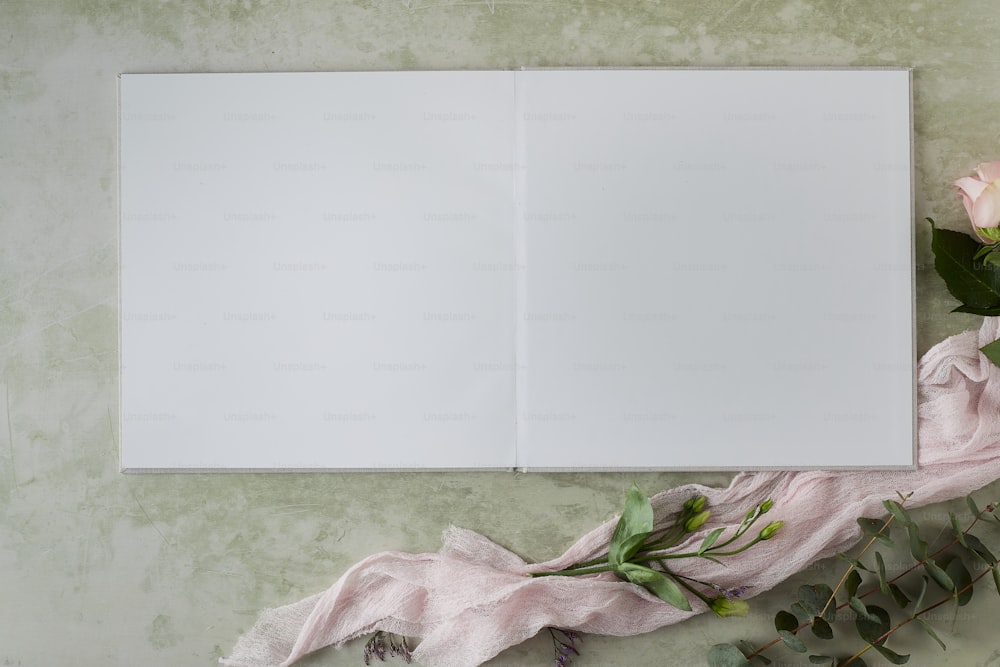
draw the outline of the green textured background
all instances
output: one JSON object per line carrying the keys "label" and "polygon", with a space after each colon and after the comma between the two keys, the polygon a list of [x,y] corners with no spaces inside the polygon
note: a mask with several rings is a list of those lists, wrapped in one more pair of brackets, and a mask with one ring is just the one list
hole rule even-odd
{"label": "green textured background", "polygon": [[[626,486],[634,479],[649,493],[687,481],[725,485],[727,474],[244,474],[123,476],[117,469],[117,315],[116,73],[127,72],[364,70],[373,69],[487,69],[523,66],[914,66],[916,213],[962,230],[965,218],[949,184],[982,160],[1000,158],[1000,78],[992,68],[1000,56],[996,1],[850,2],[741,0],[734,2],[453,1],[449,0],[222,2],[0,0],[0,394],[0,661],[0,665],[209,665],[225,654],[262,607],[284,604],[325,588],[353,563],[379,550],[434,551],[448,523],[474,528],[533,561],[551,557],[619,509]],[[840,574],[839,561],[815,565],[773,593],[757,598],[747,620],[701,618],[633,639],[585,637],[580,665],[696,665],[711,644],[743,637],[761,640],[771,637],[770,618],[799,583]],[[1000,601],[985,585],[952,631],[947,619],[936,623],[949,648],[945,653],[918,631],[902,633],[896,648],[918,651],[909,665],[1000,665],[996,624]],[[979,326],[979,318],[948,314],[954,304],[930,267],[929,229],[917,223],[918,346],[922,352],[948,334]],[[539,637],[498,657],[495,665],[549,664],[549,641]],[[323,651],[304,662],[311,665],[361,665],[361,641],[339,651]],[[950,503],[917,512],[934,525],[946,525]],[[808,664],[804,657],[775,654],[776,665]],[[982,530],[986,543],[1000,546],[1000,530]],[[983,505],[1000,489],[996,483],[979,497]]]}

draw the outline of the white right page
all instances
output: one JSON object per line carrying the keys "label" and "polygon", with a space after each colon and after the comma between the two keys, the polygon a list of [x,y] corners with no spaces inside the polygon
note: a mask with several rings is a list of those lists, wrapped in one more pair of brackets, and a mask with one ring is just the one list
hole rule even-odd
{"label": "white right page", "polygon": [[519,174],[518,463],[525,468],[759,468],[907,467],[914,463],[913,321],[909,71],[902,70],[570,70],[520,72],[517,80],[520,129],[516,159]]}

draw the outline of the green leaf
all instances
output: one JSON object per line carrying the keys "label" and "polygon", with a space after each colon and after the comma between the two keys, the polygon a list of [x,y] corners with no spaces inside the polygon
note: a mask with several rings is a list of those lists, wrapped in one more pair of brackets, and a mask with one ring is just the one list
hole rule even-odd
{"label": "green leaf", "polygon": [[886,570],[884,561],[880,553],[876,552],[877,571],[878,571],[879,586],[882,593],[888,595],[889,593],[886,578]]}
{"label": "green leaf", "polygon": [[954,584],[956,588],[958,606],[963,606],[971,600],[974,590],[971,575],[960,558],[954,558],[945,566],[945,572]]}
{"label": "green leaf", "polygon": [[966,534],[966,547],[974,553],[989,566],[991,567],[997,564],[997,559],[990,551],[975,535]]}
{"label": "green leaf", "polygon": [[892,546],[893,543],[889,536],[888,530],[882,530],[886,523],[881,520],[861,517],[856,520],[865,535],[874,538],[887,545]]}
{"label": "green leaf", "polygon": [[866,571],[871,572],[872,570],[860,561],[846,554],[839,552],[834,555],[842,560],[847,562],[854,567],[858,569]]}
{"label": "green leaf", "polygon": [[[951,512],[949,512],[950,523],[955,537],[963,547],[969,548],[968,547],[962,527],[961,527],[955,514]],[[1000,351],[999,347],[997,351]]]}
{"label": "green leaf", "polygon": [[833,631],[831,625],[825,620],[819,617],[815,617],[810,627],[814,635],[821,639],[828,640],[833,638]]}
{"label": "green leaf", "polygon": [[758,662],[765,665],[769,665],[773,662],[764,655],[753,655],[756,651],[756,649],[748,640],[740,640],[737,645],[743,653],[745,655],[752,655],[754,656],[748,659],[753,663]]}
{"label": "green leaf", "polygon": [[862,576],[855,570],[851,570],[845,582],[845,589],[849,597],[854,597],[856,594],[859,587],[862,582]]}
{"label": "green leaf", "polygon": [[699,556],[707,550],[715,543],[725,530],[725,527],[721,527],[714,530],[707,535],[703,541],[697,552]]}
{"label": "green leaf", "polygon": [[941,646],[942,650],[946,650],[947,648],[943,641],[939,637],[931,625],[925,620],[921,618],[916,619],[926,632],[931,637]]}
{"label": "green leaf", "polygon": [[909,598],[905,594],[895,583],[889,583],[888,586],[890,594],[896,604],[901,608],[907,607],[910,602]]}
{"label": "green leaf", "polygon": [[938,229],[930,218],[928,219],[932,226],[932,249],[935,259],[935,269],[944,281],[949,292],[959,301],[967,307],[979,309],[1000,308],[1000,271],[990,265],[975,261],[974,257],[981,247],[980,243],[968,235],[948,230]]}
{"label": "green leaf", "polygon": [[831,604],[828,607],[827,604],[834,596],[832,589],[827,584],[817,584],[813,585],[804,585],[799,587],[798,592],[798,599],[802,606],[808,613],[808,618],[816,616],[820,616],[824,608],[827,607],[827,613],[822,616],[828,621],[833,620],[833,613],[835,605]]}
{"label": "green leaf", "polygon": [[808,657],[810,664],[828,664],[833,667],[835,663],[835,658],[831,656],[815,655],[809,655]]}
{"label": "green leaf", "polygon": [[947,573],[943,570],[932,560],[928,560],[924,564],[925,569],[931,577],[941,588],[950,593],[954,593],[956,589],[954,583]]}
{"label": "green leaf", "polygon": [[898,503],[892,500],[884,500],[883,505],[892,516],[902,525],[908,527],[914,524],[914,522],[904,508]]}
{"label": "green leaf", "polygon": [[974,260],[980,260],[985,256],[990,254],[994,252],[994,246],[989,245],[987,246],[983,246],[973,257]]}
{"label": "green leaf", "polygon": [[782,629],[778,634],[786,646],[791,650],[798,653],[804,653],[808,650],[806,646],[797,636],[790,632]]}
{"label": "green leaf", "polygon": [[911,656],[909,655],[901,655],[882,645],[875,645],[874,648],[889,662],[894,665],[899,665],[906,664]]}
{"label": "green leaf", "polygon": [[998,594],[1000,594],[1000,571],[998,571],[998,566],[994,565],[991,569],[992,576],[995,584]]}
{"label": "green leaf", "polygon": [[717,644],[711,647],[708,656],[708,663],[710,667],[747,667],[753,665],[737,647],[731,644]]}
{"label": "green leaf", "polygon": [[815,616],[799,602],[795,602],[790,607],[792,613],[798,618],[800,622],[807,622]]}
{"label": "green leaf", "polygon": [[653,529],[653,512],[650,500],[633,483],[627,494],[624,509],[617,524],[609,545],[609,565],[617,571],[618,566],[629,560],[640,548]]}
{"label": "green leaf", "polygon": [[848,601],[850,608],[856,612],[860,617],[872,621],[877,621],[875,617],[871,616],[864,602],[858,598],[851,596]]}
{"label": "green leaf", "polygon": [[979,308],[963,305],[952,309],[952,313],[964,313],[983,316],[995,316],[1000,315],[1000,308]]}
{"label": "green leaf", "polygon": [[788,631],[794,633],[799,626],[799,622],[795,615],[787,611],[781,610],[775,615],[774,622],[775,629],[778,631]]}
{"label": "green leaf", "polygon": [[977,505],[972,496],[966,496],[966,502],[971,512],[974,516],[978,516],[980,514],[980,510]]}
{"label": "green leaf", "polygon": [[691,606],[685,595],[673,580],[663,573],[644,566],[632,563],[623,563],[614,573],[630,582],[642,586],[662,600],[684,611],[691,611]]}
{"label": "green leaf", "polygon": [[1000,366],[1000,339],[984,346],[978,349],[995,365]]}
{"label": "green leaf", "polygon": [[927,544],[919,536],[919,529],[916,524],[912,524],[907,527],[909,541],[909,545],[911,554],[915,560],[919,562],[927,559]]}
{"label": "green leaf", "polygon": [[[859,657],[853,659],[850,663],[850,667],[867,667],[867,663],[861,658]],[[846,663],[842,662],[840,664],[842,666]]]}
{"label": "green leaf", "polygon": [[859,615],[855,620],[855,624],[858,632],[862,639],[873,645],[884,642],[883,635],[889,631],[890,627],[890,617],[887,611],[880,607],[873,605],[868,605],[866,612],[867,616],[863,616]]}
{"label": "green leaf", "polygon": [[927,590],[928,579],[926,576],[922,576],[922,580],[921,589],[917,597],[916,601],[914,605],[914,614],[919,612],[921,609],[922,602]]}

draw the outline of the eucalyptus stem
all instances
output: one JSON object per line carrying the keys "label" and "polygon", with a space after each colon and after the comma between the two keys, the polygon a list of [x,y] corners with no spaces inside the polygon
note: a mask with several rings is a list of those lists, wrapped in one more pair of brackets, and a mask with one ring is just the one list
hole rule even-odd
{"label": "eucalyptus stem", "polygon": [[[944,598],[913,613],[890,628],[880,636],[842,663],[838,663],[838,667],[844,667],[857,660],[876,645],[882,645],[894,632],[923,615],[953,600],[957,600],[960,595],[971,589],[989,572],[999,566],[995,562],[991,567],[973,578],[963,587],[957,588]],[[961,542],[957,535],[948,542],[912,565],[895,576],[885,580],[885,585],[893,584],[915,570],[934,560]],[[823,617],[836,601],[836,594],[845,585],[850,573],[857,568],[853,563],[841,578],[833,592],[820,612],[811,619],[801,623],[791,631],[793,635],[813,624],[816,617]],[[883,526],[867,542],[858,554],[856,562],[873,546],[879,535],[886,531],[895,517],[891,512]],[[970,532],[985,515],[994,511],[995,507],[991,504],[984,509],[973,515],[969,525],[961,532],[962,536],[969,536]],[[780,635],[745,656],[748,660],[761,655],[770,648],[783,641]],[[856,596],[860,600],[882,590],[881,585],[876,585]],[[835,611],[850,606],[850,600],[836,605]],[[903,503],[910,497],[902,497]]]}
{"label": "eucalyptus stem", "polygon": [[861,657],[861,655],[871,649],[875,645],[881,645],[895,632],[907,624],[915,620],[922,615],[931,611],[943,605],[956,598],[961,594],[974,587],[975,584],[986,575],[989,570],[986,570],[971,580],[969,584],[957,590],[952,594],[931,605],[929,605],[905,618],[877,638],[875,642],[869,644],[837,666],[840,667],[845,667]]}
{"label": "eucalyptus stem", "polygon": [[[851,572],[856,568],[852,564],[844,573],[833,592],[818,616],[823,618],[831,604],[835,602],[837,592],[842,588]],[[760,655],[773,646],[783,641],[780,637],[776,637],[747,656],[748,659]],[[877,539],[873,535],[858,554],[857,561],[870,549]],[[894,519],[894,515],[890,515],[876,534],[881,535]],[[809,620],[802,623],[793,630],[793,634],[812,625],[813,621]],[[858,597],[863,598],[881,589],[874,587],[865,593]],[[894,582],[904,574],[919,566],[919,563],[890,581]],[[834,607],[838,611],[850,603],[842,603]],[[968,527],[970,530],[973,524]]]}
{"label": "eucalyptus stem", "polygon": [[[844,586],[851,572],[857,568],[852,564],[845,572],[836,586],[833,590],[833,594],[829,599],[818,616],[823,617],[830,606],[835,601],[837,592]],[[869,549],[873,546],[877,539],[877,537],[873,535],[858,554],[856,560],[860,560]],[[889,526],[895,518],[891,513],[888,518],[877,532],[876,535],[880,535],[887,530]],[[864,594],[867,595],[878,589],[873,589]],[[903,499],[904,503],[909,496]],[[968,529],[971,529],[971,524]]]}

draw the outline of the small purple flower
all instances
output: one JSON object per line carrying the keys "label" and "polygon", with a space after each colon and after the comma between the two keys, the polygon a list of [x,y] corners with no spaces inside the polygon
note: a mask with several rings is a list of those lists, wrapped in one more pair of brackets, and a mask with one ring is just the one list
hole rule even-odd
{"label": "small purple flower", "polygon": [[730,600],[739,599],[751,586],[744,585],[737,587],[733,588],[722,591],[725,597]]}
{"label": "small purple flower", "polygon": [[711,583],[710,586],[724,596],[728,600],[737,600],[753,586],[746,585],[730,588],[724,588],[717,584]]}
{"label": "small purple flower", "polygon": [[565,667],[570,664],[574,655],[579,657],[580,653],[575,646],[575,642],[580,638],[577,634],[571,631],[554,628],[548,628],[553,643],[555,659],[555,665],[558,667]]}

